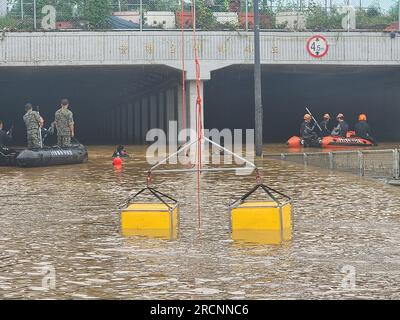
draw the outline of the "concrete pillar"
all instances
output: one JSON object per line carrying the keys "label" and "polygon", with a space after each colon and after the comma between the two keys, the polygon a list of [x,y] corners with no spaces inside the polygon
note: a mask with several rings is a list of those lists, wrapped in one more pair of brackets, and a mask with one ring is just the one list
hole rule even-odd
{"label": "concrete pillar", "polygon": [[135,136],[134,142],[135,144],[139,144],[142,142],[141,139],[141,105],[140,101],[136,101],[134,105],[134,138]]}
{"label": "concrete pillar", "polygon": [[146,136],[149,129],[149,105],[148,100],[147,98],[143,98],[141,104],[141,114],[142,120],[141,118],[142,129],[141,138],[141,142],[145,144],[146,142]]}
{"label": "concrete pillar", "polygon": [[[181,86],[177,86],[176,91],[177,89],[177,119],[176,119],[178,122],[178,134],[180,133],[183,128],[183,105],[183,95],[182,88]],[[179,143],[185,143],[185,141],[179,141]],[[187,124],[186,122],[186,126],[187,128]]]}
{"label": "concrete pillar", "polygon": [[[170,89],[166,91],[166,118],[167,132],[169,129],[169,123],[170,121],[174,121],[176,120],[175,107],[175,91],[174,89]],[[170,136],[172,134],[168,132],[168,136]]]}
{"label": "concrete pillar", "polygon": [[149,104],[150,122],[150,129],[158,128],[157,121],[158,123],[157,104],[157,96],[151,96],[149,100]]}
{"label": "concrete pillar", "polygon": [[128,134],[127,140],[128,144],[133,144],[134,142],[134,113],[133,106],[132,104],[128,104],[127,109],[127,123],[128,127],[127,130],[127,136]]}
{"label": "concrete pillar", "polygon": [[[187,109],[189,121],[188,123],[188,127],[194,130],[197,130],[197,85],[196,81],[187,81]],[[205,111],[204,105],[203,82],[204,81],[201,81],[200,86],[200,95],[202,102],[202,128],[204,131],[204,109]]]}
{"label": "concrete pillar", "polygon": [[165,105],[165,92],[163,91],[159,93],[158,98],[158,127],[164,131],[165,133],[166,129],[166,121],[165,116],[166,118]]}
{"label": "concrete pillar", "polygon": [[[190,142],[196,141],[198,137],[197,126],[198,113],[197,102],[197,84],[195,80],[187,81],[186,89],[187,101],[187,110],[189,119],[188,122],[188,128],[191,128],[190,135]],[[204,133],[204,114],[203,85],[203,81],[201,81],[200,86],[200,95],[202,103],[202,130]],[[197,161],[197,156],[196,158],[197,150],[197,144],[193,144],[190,149],[191,160],[193,163]],[[204,149],[204,140],[202,144],[202,149]]]}

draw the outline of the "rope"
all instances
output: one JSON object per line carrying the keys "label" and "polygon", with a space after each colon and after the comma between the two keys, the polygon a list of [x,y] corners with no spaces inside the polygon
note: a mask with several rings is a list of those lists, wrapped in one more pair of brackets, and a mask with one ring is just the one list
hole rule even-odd
{"label": "rope", "polygon": [[201,86],[201,76],[200,71],[201,73],[198,51],[198,46],[196,30],[196,24],[195,13],[196,9],[195,4],[195,0],[191,0],[191,18],[193,26],[193,45],[196,75],[196,87],[197,93],[196,106],[194,112],[196,112],[196,118],[197,140],[197,151],[196,155],[197,159],[197,194],[199,225],[199,229],[201,226],[201,208],[200,204],[201,200],[200,193],[201,186],[200,183],[200,179],[202,164],[202,149],[203,133],[202,126],[203,128],[202,117],[202,109]]}

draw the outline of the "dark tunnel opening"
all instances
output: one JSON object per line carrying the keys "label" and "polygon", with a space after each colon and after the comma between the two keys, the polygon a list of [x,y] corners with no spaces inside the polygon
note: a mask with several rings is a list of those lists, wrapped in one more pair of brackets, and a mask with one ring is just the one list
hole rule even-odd
{"label": "dark tunnel opening", "polygon": [[[344,113],[349,124],[353,127],[359,113],[366,113],[375,135],[379,141],[400,141],[400,131],[397,123],[400,116],[400,67],[312,66],[270,66],[263,66],[262,79],[263,84],[264,126],[264,142],[285,142],[291,135],[297,135],[307,105],[319,119],[327,111],[333,116],[340,112]],[[0,119],[4,121],[7,129],[14,124],[14,143],[20,145],[25,144],[26,138],[25,127],[23,122],[24,106],[28,101],[40,107],[40,111],[49,126],[62,98],[67,97],[71,102],[71,109],[74,113],[78,139],[84,144],[104,144],[114,142],[99,129],[102,124],[104,111],[131,102],[143,92],[169,82],[178,82],[181,76],[179,71],[163,66],[154,65],[150,66],[54,67],[21,68],[17,67],[2,67],[0,74]],[[230,67],[213,72],[210,80],[205,82],[204,95],[205,128],[245,129],[254,127],[254,106],[253,67],[248,65]]]}
{"label": "dark tunnel opening", "polygon": [[[59,107],[62,98],[68,98],[70,102],[70,108],[74,115],[77,137],[83,144],[100,144],[111,143],[110,138],[105,136],[103,130],[99,130],[104,121],[103,113],[108,109],[119,106],[132,101],[136,97],[146,91],[171,81],[178,81],[181,73],[176,70],[168,67],[156,65],[146,66],[56,67],[39,67],[35,68],[21,67],[2,67],[0,74],[0,84],[1,88],[0,103],[0,118],[5,124],[6,129],[14,124],[14,144],[21,145],[26,144],[26,132],[23,120],[24,107],[27,102],[31,102],[35,107],[40,105],[40,114],[45,118],[47,128],[54,119],[54,114]],[[55,137],[51,138],[46,144],[55,143]]]}
{"label": "dark tunnel opening", "polygon": [[[374,135],[381,141],[400,141],[400,129],[398,122],[400,115],[400,67],[312,66],[262,66],[262,91],[264,114],[264,142],[285,142],[289,137],[299,134],[299,128],[305,113],[305,107],[309,107],[319,121],[326,111],[335,117],[339,112],[344,113],[352,129],[360,113],[366,113]],[[207,128],[216,128],[221,130],[225,128],[236,129],[254,128],[254,101],[253,66],[242,66],[230,67],[213,72],[211,80],[205,83],[205,123]]]}

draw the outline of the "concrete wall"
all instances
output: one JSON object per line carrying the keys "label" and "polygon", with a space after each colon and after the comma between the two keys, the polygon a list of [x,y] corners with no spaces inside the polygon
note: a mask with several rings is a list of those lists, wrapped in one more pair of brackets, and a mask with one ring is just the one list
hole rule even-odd
{"label": "concrete wall", "polygon": [[[181,58],[180,54],[181,36],[179,32],[76,32],[66,33],[54,32],[48,33],[37,32],[33,33],[6,33],[5,37],[0,43],[0,66],[52,66],[75,65],[140,65],[155,64],[166,65],[177,68],[181,68]],[[326,37],[329,45],[329,52],[324,58],[312,58],[306,50],[307,40],[314,34],[309,32],[287,33],[270,32],[261,34],[262,64],[296,64],[381,65],[400,65],[400,37],[391,39],[387,33],[332,32],[320,34]],[[209,72],[233,64],[253,64],[253,38],[252,33],[240,32],[198,32],[199,52],[202,68],[202,79],[209,79]],[[195,79],[192,34],[187,32],[185,44],[185,52],[187,63],[188,79]]]}

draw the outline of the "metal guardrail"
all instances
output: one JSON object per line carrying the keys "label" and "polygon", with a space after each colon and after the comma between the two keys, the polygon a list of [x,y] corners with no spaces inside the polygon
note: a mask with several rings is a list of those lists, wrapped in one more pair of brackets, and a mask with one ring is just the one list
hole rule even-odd
{"label": "metal guardrail", "polygon": [[317,153],[283,153],[279,155],[270,155],[269,158],[274,158],[299,163],[308,166],[313,166],[333,170],[337,170],[357,174],[363,177],[379,178],[400,179],[400,149],[388,149],[386,150],[372,150],[350,151],[319,152]]}
{"label": "metal guardrail", "polygon": [[[101,0],[97,2],[81,0],[0,0],[0,28],[8,28],[14,30],[37,30],[112,29],[129,29],[146,30],[153,29],[157,30],[174,29],[179,29],[183,18],[186,27],[190,29],[192,25],[191,19],[188,13],[190,9],[190,1],[184,0],[185,15],[181,16],[181,0]],[[361,0],[260,0],[260,17],[261,29],[268,30],[311,31],[341,31],[365,30],[382,31],[389,27],[388,31],[400,31],[400,0],[385,0],[379,1]],[[199,30],[252,30],[254,18],[253,13],[252,0],[196,0],[196,24]],[[56,20],[49,29],[48,22],[53,19],[54,14]]]}

